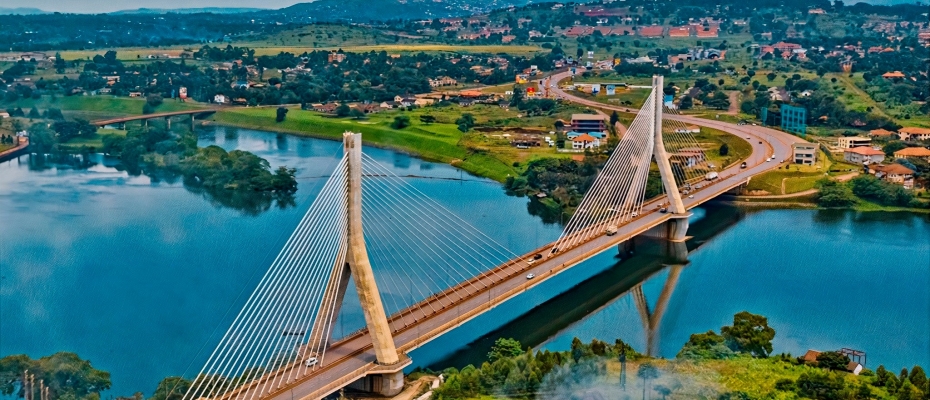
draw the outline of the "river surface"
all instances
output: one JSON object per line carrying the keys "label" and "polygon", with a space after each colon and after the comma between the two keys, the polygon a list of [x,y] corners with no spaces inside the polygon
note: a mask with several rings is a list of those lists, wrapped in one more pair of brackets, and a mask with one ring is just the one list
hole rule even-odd
{"label": "river surface", "polygon": [[[36,358],[59,351],[72,351],[112,374],[113,387],[105,396],[129,395],[139,390],[149,396],[163,376],[196,374],[217,341],[303,215],[341,155],[341,143],[281,136],[258,131],[214,129],[201,134],[201,144],[253,151],[272,164],[298,168],[299,188],[292,207],[276,207],[254,214],[228,208],[175,183],[128,175],[102,156],[91,156],[96,165],[86,169],[58,166],[38,168],[28,155],[0,164],[0,356],[24,353]],[[926,217],[903,213],[866,213],[801,210],[745,212],[729,207],[709,207],[695,212],[687,266],[676,267],[677,278],[652,344],[658,356],[673,357],[689,335],[729,324],[734,313],[745,310],[767,316],[776,330],[775,351],[800,354],[807,349],[854,348],[868,352],[868,367],[930,364],[930,223]],[[411,353],[417,365],[438,367],[480,361],[494,337],[516,337],[526,345],[566,350],[572,338],[623,339],[644,350],[647,335],[631,293],[640,285],[649,309],[653,310],[672,270],[660,243],[640,239],[634,253],[619,259],[614,251],[603,253]],[[365,152],[406,181],[519,255],[557,238],[561,227],[545,224],[527,212],[527,199],[507,196],[498,183],[470,176],[447,165],[426,162],[392,151],[366,148]],[[359,328],[364,322],[353,293],[348,295],[334,333],[339,336]]]}

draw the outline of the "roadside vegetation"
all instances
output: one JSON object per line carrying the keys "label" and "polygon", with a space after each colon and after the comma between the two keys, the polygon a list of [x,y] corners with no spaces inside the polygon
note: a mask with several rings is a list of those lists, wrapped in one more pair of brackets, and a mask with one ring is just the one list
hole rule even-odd
{"label": "roadside vegetation", "polygon": [[898,375],[880,365],[875,371],[864,370],[858,376],[846,371],[850,358],[836,351],[825,351],[808,360],[783,353],[775,355],[772,343],[776,331],[764,317],[743,311],[735,315],[732,325],[722,327],[719,332],[694,333],[673,359],[654,358],[637,351],[620,339],[610,343],[594,339],[588,344],[574,338],[570,350],[557,351],[525,349],[515,340],[503,338],[497,340],[485,362],[478,366],[468,366],[460,370],[452,368],[430,373],[441,372],[446,381],[434,392],[434,399],[582,399],[589,398],[612,399],[644,398],[683,399],[693,398],[738,399],[770,398],[775,399],[805,398],[822,400],[839,399],[922,399],[930,390],[926,374],[920,366],[905,368]]}

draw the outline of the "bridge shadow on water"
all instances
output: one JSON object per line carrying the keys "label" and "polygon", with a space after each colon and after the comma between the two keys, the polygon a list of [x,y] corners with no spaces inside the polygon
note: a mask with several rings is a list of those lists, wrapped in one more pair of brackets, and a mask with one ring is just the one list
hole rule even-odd
{"label": "bridge shadow on water", "polygon": [[[438,370],[449,367],[461,368],[470,364],[481,365],[497,338],[515,338],[525,346],[537,347],[582,321],[588,316],[628,295],[642,283],[675,265],[687,264],[687,260],[675,256],[668,241],[642,236],[634,239],[632,247],[627,246],[628,253],[620,254],[615,250],[606,251],[599,256],[586,261],[507,302],[505,306],[494,309],[412,352],[414,363],[410,368],[425,367]],[[706,212],[705,217],[691,223],[689,231],[690,238],[685,244],[689,253],[742,219],[743,211],[731,206],[708,202],[702,207]],[[567,285],[572,285],[568,290],[562,289]],[[611,341],[615,338],[602,338]]]}

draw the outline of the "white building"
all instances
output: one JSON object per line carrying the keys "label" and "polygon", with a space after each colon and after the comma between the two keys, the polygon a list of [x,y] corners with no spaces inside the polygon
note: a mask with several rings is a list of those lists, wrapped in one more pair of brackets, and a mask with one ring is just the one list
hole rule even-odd
{"label": "white building", "polygon": [[877,163],[881,163],[885,158],[884,152],[865,146],[862,146],[844,150],[844,159],[846,162],[858,165],[865,165]]}
{"label": "white building", "polygon": [[600,146],[600,140],[588,134],[582,134],[572,139],[572,149],[581,149],[596,148]]}

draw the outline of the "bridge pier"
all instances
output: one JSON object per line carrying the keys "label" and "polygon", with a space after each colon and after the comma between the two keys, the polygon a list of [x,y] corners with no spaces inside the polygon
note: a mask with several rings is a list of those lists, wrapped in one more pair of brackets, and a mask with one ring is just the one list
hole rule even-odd
{"label": "bridge pier", "polygon": [[389,397],[395,396],[403,390],[404,384],[404,375],[402,371],[398,371],[381,374],[369,375],[357,380],[346,387],[361,392],[378,394],[382,396]]}
{"label": "bridge pier", "polygon": [[689,226],[688,214],[679,218],[674,218],[669,220],[664,224],[666,232],[666,238],[671,242],[685,242],[688,238],[687,233]]}
{"label": "bridge pier", "polygon": [[631,237],[629,240],[622,242],[618,244],[618,252],[620,256],[627,256],[631,254],[635,251],[635,237]]}

